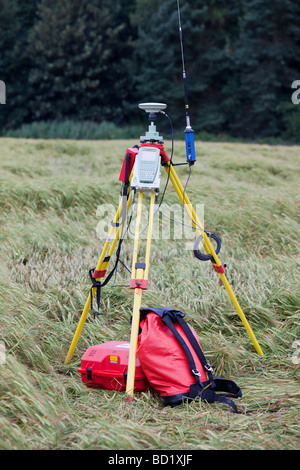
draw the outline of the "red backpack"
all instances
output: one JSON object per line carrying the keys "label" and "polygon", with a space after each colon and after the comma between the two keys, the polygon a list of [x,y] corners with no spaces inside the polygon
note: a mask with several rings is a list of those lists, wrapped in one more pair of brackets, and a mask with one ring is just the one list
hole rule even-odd
{"label": "red backpack", "polygon": [[242,396],[241,390],[233,381],[220,378],[213,375],[213,370],[206,360],[202,350],[200,342],[194,330],[187,324],[183,318],[185,314],[179,311],[168,308],[156,308],[152,309],[142,308],[140,312],[140,331],[137,348],[137,355],[144,373],[152,388],[159,392],[162,403],[166,405],[177,406],[188,400],[192,400],[198,397],[209,403],[221,402],[231,406],[232,412],[237,413],[237,408],[232,398],[237,398]]}

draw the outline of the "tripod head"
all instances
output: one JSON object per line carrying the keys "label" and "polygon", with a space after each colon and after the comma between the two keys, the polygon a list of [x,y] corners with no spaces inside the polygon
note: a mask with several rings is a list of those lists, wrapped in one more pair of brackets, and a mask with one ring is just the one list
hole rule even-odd
{"label": "tripod head", "polygon": [[163,143],[163,137],[159,135],[159,134],[156,130],[155,122],[157,113],[161,113],[168,106],[163,103],[141,103],[138,108],[145,110],[149,115],[149,120],[150,124],[147,132],[142,136],[139,137],[142,144],[147,142],[154,143]]}
{"label": "tripod head", "polygon": [[159,112],[167,107],[167,105],[162,103],[154,103],[150,102],[152,103],[143,103],[139,104],[139,108],[145,110],[145,111],[150,113],[149,118],[150,121],[151,119],[152,117],[153,119],[152,113],[154,116],[154,121],[155,119],[155,114]]}

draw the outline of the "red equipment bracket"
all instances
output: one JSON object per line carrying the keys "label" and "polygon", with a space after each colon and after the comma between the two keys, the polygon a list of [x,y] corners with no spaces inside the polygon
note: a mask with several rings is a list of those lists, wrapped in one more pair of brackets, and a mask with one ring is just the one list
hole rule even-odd
{"label": "red equipment bracket", "polygon": [[97,279],[99,278],[103,278],[105,276],[106,272],[106,270],[98,270],[100,271],[95,270],[93,274],[93,278]]}
{"label": "red equipment bracket", "polygon": [[145,146],[158,148],[160,150],[160,154],[163,162],[169,162],[170,160],[170,159],[164,149],[164,146],[161,144],[154,144],[144,143],[146,144],[141,144],[141,147],[145,147]]}
{"label": "red equipment bracket", "polygon": [[135,160],[136,156],[139,150],[138,148],[134,147],[126,149],[126,152],[122,167],[119,179],[121,182],[125,183],[125,178],[126,162],[126,158],[129,153],[130,155],[130,159],[129,164],[128,173],[130,176]]}
{"label": "red equipment bracket", "polygon": [[147,290],[148,286],[148,280],[138,279],[131,279],[130,286],[131,289],[140,288],[144,290]]}
{"label": "red equipment bracket", "polygon": [[223,265],[218,266],[218,265],[213,264],[213,267],[217,273],[222,274],[226,273],[225,272],[225,266]]}

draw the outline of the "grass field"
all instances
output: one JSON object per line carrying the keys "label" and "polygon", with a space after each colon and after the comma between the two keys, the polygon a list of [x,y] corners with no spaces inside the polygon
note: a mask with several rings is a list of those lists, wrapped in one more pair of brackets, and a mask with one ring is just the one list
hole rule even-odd
{"label": "grass field", "polygon": [[[186,191],[193,204],[204,204],[205,227],[222,238],[221,262],[227,264],[227,277],[264,352],[264,356],[258,356],[219,278],[210,265],[194,258],[185,240],[176,239],[177,223],[172,229],[175,240],[153,240],[149,290],[143,293],[143,306],[171,306],[185,312],[187,321],[198,333],[205,353],[217,376],[233,379],[242,388],[243,396],[237,403],[241,414],[232,415],[224,405],[196,402],[177,408],[164,407],[149,393],[137,395],[133,403],[126,402],[122,393],[87,389],[77,371],[81,358],[88,346],[112,340],[129,341],[133,294],[129,288],[106,286],[102,292],[102,308],[105,314],[95,319],[89,314],[70,366],[63,364],[90,288],[88,270],[96,266],[103,244],[97,235],[97,206],[109,202],[117,207],[120,187],[118,179],[126,148],[138,143],[133,141],[91,141],[0,139],[0,302],[2,354],[0,368],[0,449],[69,450],[87,449],[108,450],[272,450],[299,450],[299,372],[300,344],[299,317],[300,302],[299,281],[299,212],[300,147],[229,143],[196,143],[197,159]],[[131,266],[132,240],[126,240],[122,248],[122,260]],[[174,162],[184,162],[184,143],[177,141],[175,145]],[[164,200],[165,204],[176,204],[177,196],[169,184]],[[184,184],[189,173],[187,167],[178,167],[177,173]],[[128,283],[128,271],[119,269],[118,283]]]}

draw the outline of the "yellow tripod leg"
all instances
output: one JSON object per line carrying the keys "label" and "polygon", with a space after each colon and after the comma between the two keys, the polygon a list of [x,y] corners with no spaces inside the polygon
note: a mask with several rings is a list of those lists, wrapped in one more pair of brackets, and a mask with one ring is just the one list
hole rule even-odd
{"label": "yellow tripod leg", "polygon": [[[69,350],[65,359],[65,364],[69,364],[72,358],[80,336],[86,319],[91,307],[91,297],[89,294],[85,305],[79,322],[72,341]],[[96,270],[100,271],[102,267],[107,268],[108,262],[104,262],[105,256],[115,229],[114,225],[112,225],[109,234],[105,243],[97,265]],[[109,258],[111,258],[117,242],[120,236],[121,226],[119,226],[117,230],[114,238],[111,244],[108,254]],[[121,213],[123,200],[121,200],[113,222],[115,224],[118,222]],[[132,200],[132,192],[128,198],[127,205],[127,214],[130,207]],[[96,288],[92,288],[92,296],[93,298],[96,292]]]}
{"label": "yellow tripod leg", "polygon": [[150,264],[150,260],[151,244],[152,240],[153,224],[154,217],[155,203],[155,193],[151,193],[150,209],[149,216],[148,230],[147,239],[146,251],[145,260],[146,267],[145,268],[144,278],[147,282],[148,280],[149,270]]}
{"label": "yellow tripod leg", "polygon": [[[182,205],[184,205],[190,217],[197,225],[193,224],[198,235],[202,235],[204,239],[203,245],[205,250],[208,254],[212,254],[213,257],[216,262],[216,266],[222,266],[215,251],[198,218],[194,210],[186,193],[183,196],[184,189],[175,171],[173,166],[170,164],[164,167],[169,175],[170,175],[170,179],[173,185],[175,190],[181,201]],[[240,318],[256,350],[258,354],[262,356],[263,352],[242,310],[224,273],[219,272],[219,275]]]}
{"label": "yellow tripod leg", "polygon": [[[132,268],[132,281],[138,280],[142,282],[148,281],[152,235],[155,203],[155,193],[151,193],[147,240],[145,259],[145,268],[136,268],[136,265],[138,257],[138,252],[140,228],[143,192],[139,192],[139,197],[135,237]],[[126,394],[128,399],[132,400],[134,395],[135,367],[136,369],[136,352],[138,339],[140,318],[140,311],[142,299],[142,295],[143,287],[135,287],[134,292],[134,300],[132,320],[130,344],[127,379],[126,386]]]}
{"label": "yellow tripod leg", "polygon": [[[134,394],[135,369],[136,367],[136,353],[138,337],[139,329],[140,316],[140,312],[142,297],[142,288],[136,288],[134,292],[134,299],[132,320],[131,333],[129,354],[128,365],[128,369],[126,387],[126,393],[129,398],[133,398]],[[137,270],[141,275],[141,270]]]}

